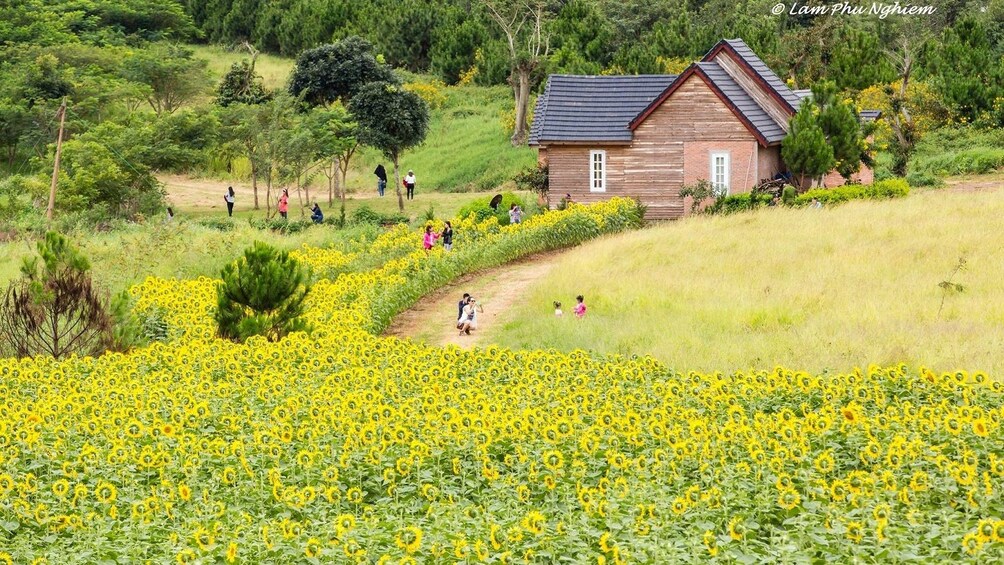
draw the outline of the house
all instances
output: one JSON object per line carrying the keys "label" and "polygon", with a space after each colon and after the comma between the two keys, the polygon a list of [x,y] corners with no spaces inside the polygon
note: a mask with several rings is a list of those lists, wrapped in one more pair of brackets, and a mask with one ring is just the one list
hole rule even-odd
{"label": "house", "polygon": [[[690,211],[679,193],[682,186],[705,178],[724,193],[747,192],[760,181],[786,171],[779,146],[804,95],[791,90],[740,38],[720,41],[702,60],[691,65],[679,75],[601,76],[550,75],[544,93],[538,98],[529,144],[538,148],[538,161],[549,166],[550,193],[557,195],[570,194],[576,202],[590,203],[618,195],[635,197],[647,206],[649,219],[674,219]],[[871,182],[871,170],[860,171],[862,182]]]}

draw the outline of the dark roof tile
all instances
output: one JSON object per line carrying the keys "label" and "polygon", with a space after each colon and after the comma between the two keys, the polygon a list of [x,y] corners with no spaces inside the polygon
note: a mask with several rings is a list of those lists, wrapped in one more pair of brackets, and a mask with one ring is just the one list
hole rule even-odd
{"label": "dark roof tile", "polygon": [[711,81],[714,86],[724,95],[753,126],[767,142],[771,144],[781,141],[787,132],[776,122],[766,112],[716,61],[696,63],[698,66]]}
{"label": "dark roof tile", "polygon": [[630,121],[673,82],[675,75],[621,75],[599,76],[573,75],[550,75],[544,93],[538,98],[530,134],[530,144],[577,141],[603,141],[630,142],[633,134],[627,127]]}
{"label": "dark roof tile", "polygon": [[793,110],[797,110],[802,99],[792,91],[753,51],[742,39],[730,39],[725,41],[776,93],[790,105]]}

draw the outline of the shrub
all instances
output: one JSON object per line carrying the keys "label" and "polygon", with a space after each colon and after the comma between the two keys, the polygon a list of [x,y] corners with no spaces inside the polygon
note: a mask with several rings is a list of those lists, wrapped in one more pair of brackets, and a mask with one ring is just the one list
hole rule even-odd
{"label": "shrub", "polygon": [[903,179],[895,178],[876,182],[871,185],[848,185],[832,188],[813,189],[799,196],[794,200],[794,205],[807,205],[815,199],[824,204],[834,204],[857,199],[883,199],[907,196],[909,192],[909,184]]}
{"label": "shrub", "polygon": [[288,220],[277,217],[269,220],[250,218],[249,223],[253,228],[263,230],[269,230],[284,235],[289,235],[301,232],[315,225],[312,221],[306,219],[292,220]]}
{"label": "shrub", "polygon": [[539,163],[535,166],[526,167],[514,177],[514,182],[519,189],[532,191],[542,198],[547,199],[549,191],[549,168],[547,164],[541,164]]}
{"label": "shrub", "polygon": [[526,202],[519,196],[512,192],[505,192],[501,202],[494,211],[490,206],[492,196],[488,196],[476,199],[461,208],[457,215],[458,218],[465,218],[473,215],[479,222],[494,216],[498,221],[499,225],[506,225],[510,224],[509,211],[513,204],[518,205],[524,212],[524,219],[530,214]]}
{"label": "shrub", "polygon": [[710,182],[705,179],[698,179],[695,183],[682,186],[679,192],[680,197],[684,198],[688,197],[692,198],[691,211],[694,212],[698,211],[702,202],[706,201],[707,199],[717,197],[718,193]]}
{"label": "shrub", "polygon": [[245,250],[243,257],[225,267],[221,274],[222,281],[217,285],[217,308],[215,316],[219,337],[241,342],[252,336],[260,335],[271,341],[276,341],[294,331],[306,331],[308,327],[304,319],[304,301],[310,290],[308,271],[289,255],[261,242],[255,242],[253,246]]}
{"label": "shrub", "polygon": [[911,186],[919,187],[930,186],[938,186],[944,183],[940,178],[929,172],[912,171],[907,174],[906,179],[907,183]]}
{"label": "shrub", "polygon": [[389,214],[382,214],[365,205],[356,209],[352,214],[353,223],[359,224],[382,225],[394,225],[409,222],[409,218],[402,214],[397,213]]}
{"label": "shrub", "polygon": [[789,185],[785,185],[782,190],[781,197],[781,201],[786,205],[792,205],[796,198],[797,193],[797,189],[793,186]]}
{"label": "shrub", "polygon": [[40,269],[39,258],[26,259],[21,269],[23,277],[10,283],[0,310],[0,344],[18,357],[49,355],[58,358],[73,354],[96,355],[112,344],[113,321],[108,311],[108,300],[92,286],[89,262],[63,235],[49,231],[37,247],[42,263]]}
{"label": "shrub", "polygon": [[198,224],[207,228],[222,232],[228,232],[233,230],[235,226],[234,222],[228,218],[206,218],[199,220]]}
{"label": "shrub", "polygon": [[729,214],[751,210],[759,207],[768,205],[772,199],[771,194],[757,193],[742,193],[718,198],[711,206],[705,208],[705,212],[711,214]]}
{"label": "shrub", "polygon": [[440,81],[437,80],[430,83],[409,83],[402,86],[403,90],[416,94],[425,101],[430,109],[436,109],[440,108],[445,104],[447,99],[442,90],[446,86]]}

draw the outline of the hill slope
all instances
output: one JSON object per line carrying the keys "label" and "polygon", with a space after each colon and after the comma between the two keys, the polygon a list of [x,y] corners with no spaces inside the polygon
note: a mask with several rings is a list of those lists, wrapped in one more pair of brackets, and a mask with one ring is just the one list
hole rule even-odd
{"label": "hill slope", "polygon": [[[551,273],[536,283],[513,313],[513,321],[493,331],[489,340],[507,346],[571,349],[586,348],[629,354],[652,354],[677,368],[703,370],[726,370],[787,364],[813,371],[831,369],[844,370],[873,363],[925,364],[939,370],[954,370],[961,366],[1004,374],[1004,282],[998,272],[1004,261],[1004,236],[986,226],[997,225],[1004,211],[1004,191],[963,194],[932,191],[895,202],[855,202],[829,210],[776,210],[726,217],[699,217],[594,242],[565,255]],[[568,315],[577,294],[584,294],[589,310],[585,321]],[[963,285],[963,292],[947,293],[938,285],[946,280]],[[550,303],[562,300],[567,315],[556,320]],[[951,276],[962,257],[965,268]]]}

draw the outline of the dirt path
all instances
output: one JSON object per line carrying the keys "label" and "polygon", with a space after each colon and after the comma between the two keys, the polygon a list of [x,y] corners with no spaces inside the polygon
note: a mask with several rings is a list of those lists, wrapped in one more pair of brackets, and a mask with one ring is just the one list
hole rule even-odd
{"label": "dirt path", "polygon": [[[486,345],[485,340],[486,331],[509,321],[515,304],[524,297],[529,286],[552,270],[557,263],[562,251],[555,251],[535,255],[514,263],[464,276],[447,286],[425,297],[409,310],[398,315],[387,329],[385,335],[407,337],[432,345],[455,344],[465,348]],[[471,294],[484,306],[484,312],[478,312],[478,329],[470,335],[459,336],[454,324],[457,318],[458,302],[465,291]]]}
{"label": "dirt path", "polygon": [[997,190],[1004,187],[1004,175],[998,173],[985,175],[974,175],[956,178],[951,178],[946,180],[946,187],[955,192],[976,192]]}

